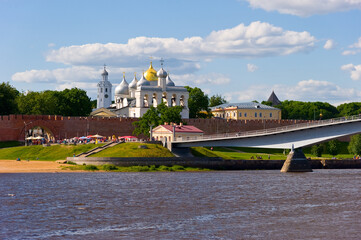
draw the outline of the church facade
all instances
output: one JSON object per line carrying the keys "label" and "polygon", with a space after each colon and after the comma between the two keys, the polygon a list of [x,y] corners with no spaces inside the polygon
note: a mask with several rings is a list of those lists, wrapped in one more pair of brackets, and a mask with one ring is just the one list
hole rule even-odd
{"label": "church facade", "polygon": [[162,67],[158,72],[154,69],[151,62],[148,70],[142,74],[142,77],[138,80],[135,75],[132,81],[128,83],[124,75],[120,84],[115,87],[114,96],[114,104],[111,104],[111,84],[108,80],[108,73],[105,68],[102,74],[102,81],[98,85],[97,109],[90,114],[94,116],[132,117],[137,118],[142,117],[148,110],[150,106],[157,107],[158,104],[163,103],[168,107],[175,106],[182,106],[181,117],[185,119],[189,118],[188,100],[189,96],[187,89],[182,86],[176,86],[175,84],[170,78],[169,74]]}

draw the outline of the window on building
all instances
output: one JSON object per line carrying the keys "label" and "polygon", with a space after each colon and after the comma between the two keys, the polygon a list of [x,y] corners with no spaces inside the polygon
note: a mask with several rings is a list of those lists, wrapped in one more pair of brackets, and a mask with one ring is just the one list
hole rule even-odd
{"label": "window on building", "polygon": [[100,91],[102,94],[103,90],[102,92],[103,89],[101,87]]}
{"label": "window on building", "polygon": [[105,92],[107,92],[107,88],[105,88]]}
{"label": "window on building", "polygon": [[272,113],[270,113],[270,117],[272,117]]}
{"label": "window on building", "polygon": [[257,117],[257,113],[255,113],[255,117]]}
{"label": "window on building", "polygon": [[244,117],[247,117],[247,113],[244,113]]}
{"label": "window on building", "polygon": [[262,113],[259,113],[259,117],[262,117]]}
{"label": "window on building", "polygon": [[236,117],[236,113],[234,112],[233,116],[234,114],[234,117]]}
{"label": "window on building", "polygon": [[242,113],[240,111],[239,116],[240,117],[242,117]]}

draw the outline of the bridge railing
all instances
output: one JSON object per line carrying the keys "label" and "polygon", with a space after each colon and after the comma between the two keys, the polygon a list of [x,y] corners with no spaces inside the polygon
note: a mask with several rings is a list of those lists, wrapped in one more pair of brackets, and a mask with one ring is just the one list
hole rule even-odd
{"label": "bridge railing", "polygon": [[[275,133],[280,133],[288,131],[301,129],[313,127],[340,123],[343,122],[348,122],[352,121],[359,120],[361,119],[361,113],[360,115],[348,116],[330,119],[322,120],[318,120],[310,122],[290,125],[285,126],[281,127],[262,129],[242,132],[238,132],[226,133],[219,134],[205,135],[201,137],[197,137],[195,140],[219,139],[239,137],[253,136],[257,135],[261,135]],[[186,141],[182,139],[181,139],[177,139],[176,142]]]}

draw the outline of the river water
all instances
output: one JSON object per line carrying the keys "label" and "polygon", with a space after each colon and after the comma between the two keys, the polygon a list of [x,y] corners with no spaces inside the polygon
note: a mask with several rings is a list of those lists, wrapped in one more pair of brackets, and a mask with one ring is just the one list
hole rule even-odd
{"label": "river water", "polygon": [[230,171],[131,173],[46,173],[0,174],[0,239],[361,239],[361,170],[316,170],[312,173],[281,173],[277,171]]}

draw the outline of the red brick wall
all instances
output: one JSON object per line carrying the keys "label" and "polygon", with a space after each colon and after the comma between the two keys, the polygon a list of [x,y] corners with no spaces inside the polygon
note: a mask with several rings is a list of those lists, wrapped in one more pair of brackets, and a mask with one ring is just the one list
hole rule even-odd
{"label": "red brick wall", "polygon": [[[7,141],[14,140],[23,141],[24,139],[25,122],[27,124],[26,129],[28,129],[39,126],[51,132],[56,139],[68,138],[93,134],[99,134],[105,136],[112,136],[113,134],[117,136],[132,135],[134,128],[132,123],[138,119],[130,118],[113,118],[91,117],[69,117],[42,115],[11,115],[7,116],[0,116],[0,141]],[[264,122],[261,120],[229,120],[229,121],[222,119],[185,119],[184,121],[189,125],[193,125],[205,132],[205,135],[212,134],[230,132],[237,132],[277,127],[306,122],[305,120],[267,120]]]}

